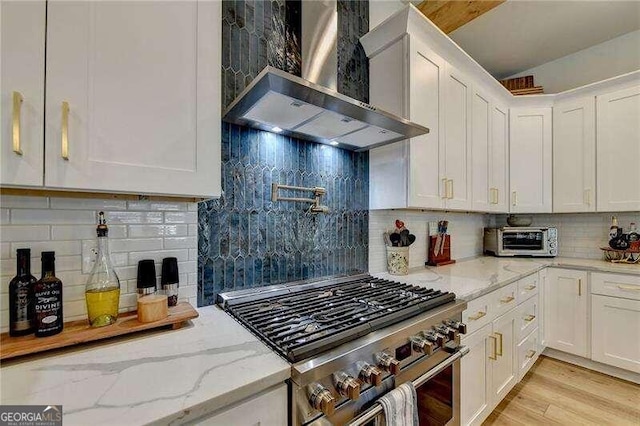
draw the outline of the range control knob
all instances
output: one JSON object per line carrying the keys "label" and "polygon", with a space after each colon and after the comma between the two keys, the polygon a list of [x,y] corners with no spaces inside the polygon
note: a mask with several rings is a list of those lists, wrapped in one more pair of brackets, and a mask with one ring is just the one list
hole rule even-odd
{"label": "range control knob", "polygon": [[382,371],[377,367],[365,362],[358,363],[359,372],[359,378],[364,382],[370,384],[376,387],[380,385],[382,380]]}
{"label": "range control knob", "polygon": [[400,362],[398,361],[390,355],[384,352],[377,354],[378,366],[384,370],[394,375],[398,374],[400,370]]}
{"label": "range control knob", "polygon": [[444,344],[447,338],[443,335],[433,330],[428,331],[424,332],[424,336],[428,341],[432,342],[438,347],[442,347]]}
{"label": "range control knob", "polygon": [[419,336],[412,336],[410,339],[412,343],[412,347],[414,351],[426,354],[427,355],[432,355],[435,348],[435,344],[423,337]]}
{"label": "range control knob", "polygon": [[358,400],[360,393],[360,384],[358,380],[348,374],[341,371],[334,374],[335,384],[336,388],[340,394],[352,400]]}
{"label": "range control knob", "polygon": [[309,401],[312,407],[323,412],[325,415],[329,416],[333,414],[335,410],[335,405],[336,401],[331,392],[326,388],[322,385],[318,383],[315,383],[310,386],[310,390]]}
{"label": "range control knob", "polygon": [[454,328],[450,327],[446,325],[437,325],[436,327],[435,325],[435,330],[439,333],[447,337],[448,340],[455,340],[458,335],[458,330]]}
{"label": "range control knob", "polygon": [[466,334],[467,332],[467,328],[466,324],[456,320],[448,320],[444,323],[448,326],[452,328],[457,329],[460,334]]}

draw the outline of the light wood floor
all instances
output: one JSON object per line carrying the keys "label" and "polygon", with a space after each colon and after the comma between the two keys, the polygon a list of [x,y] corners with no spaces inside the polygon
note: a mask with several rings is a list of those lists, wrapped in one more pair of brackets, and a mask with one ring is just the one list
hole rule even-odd
{"label": "light wood floor", "polygon": [[518,383],[487,419],[483,425],[552,425],[556,424],[569,425],[640,425],[640,385],[635,384],[547,357],[541,356],[522,381]]}

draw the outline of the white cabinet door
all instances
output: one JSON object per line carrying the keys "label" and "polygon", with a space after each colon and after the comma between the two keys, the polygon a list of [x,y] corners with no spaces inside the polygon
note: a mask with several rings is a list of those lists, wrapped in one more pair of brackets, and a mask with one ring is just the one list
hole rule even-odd
{"label": "white cabinet door", "polygon": [[471,143],[472,175],[471,173],[472,191],[472,209],[478,211],[490,211],[493,207],[495,192],[491,186],[490,169],[491,160],[490,157],[490,148],[492,137],[491,121],[492,117],[492,106],[488,97],[483,93],[474,88],[471,103],[471,132],[472,136]]}
{"label": "white cabinet door", "polygon": [[571,212],[595,212],[596,199],[595,186],[596,182],[595,161],[596,142],[595,137],[595,99],[591,97],[556,103],[553,108],[553,211],[562,213]]}
{"label": "white cabinet door", "polygon": [[515,385],[518,381],[518,363],[516,350],[517,340],[517,309],[514,309],[493,321],[493,331],[490,337],[491,349],[491,386],[492,400],[495,405],[501,401]]}
{"label": "white cabinet door", "polygon": [[46,6],[44,1],[1,1],[0,6],[1,55],[0,90],[1,101],[0,166],[0,184],[4,186],[42,186],[44,173],[43,158],[44,83],[45,35]]}
{"label": "white cabinet door", "polygon": [[287,389],[286,385],[282,385],[272,390],[265,392],[234,407],[211,416],[195,420],[194,424],[205,426],[227,426],[231,425],[236,426],[279,426],[286,425],[288,420],[287,395]]}
{"label": "white cabinet door", "polygon": [[508,109],[500,105],[491,105],[491,137],[489,147],[490,152],[489,159],[489,190],[490,210],[496,212],[509,212],[508,199],[508,191],[509,187],[508,182],[508,144],[509,140],[508,119]]}
{"label": "white cabinet door", "polygon": [[540,315],[541,317],[539,323],[540,345],[540,351],[543,351],[547,346],[547,334],[546,319],[548,315],[547,305],[548,307],[550,302],[547,301],[548,271],[549,268],[545,268],[538,272],[539,282],[539,299]]}
{"label": "white cabinet door", "polygon": [[510,211],[516,213],[550,213],[552,209],[552,145],[551,108],[511,108],[510,113],[510,186],[511,194]]}
{"label": "white cabinet door", "polygon": [[640,165],[640,85],[597,97],[597,211],[640,211]]}
{"label": "white cabinet door", "polygon": [[[47,19],[46,154],[45,186],[65,189],[203,196],[220,195],[220,71],[221,3],[204,1],[164,2],[60,2],[49,2]],[[64,112],[68,104],[68,119]]]}
{"label": "white cabinet door", "polygon": [[588,319],[587,314],[589,291],[587,287],[587,272],[580,271],[550,268],[547,273],[547,281],[545,287],[545,305],[544,318],[548,347],[583,357],[589,357],[588,336]]}
{"label": "white cabinet door", "polygon": [[470,108],[471,90],[470,80],[452,67],[447,65],[444,109],[445,115],[445,191],[446,201],[445,206],[450,209],[467,210],[471,209],[471,138],[469,112]]}
{"label": "white cabinet door", "polygon": [[410,162],[408,207],[442,208],[444,204],[444,187],[441,183],[444,178],[444,139],[445,117],[443,110],[445,71],[445,61],[440,57],[423,46],[417,41],[412,40],[412,48],[410,58],[410,119],[429,128],[429,134],[410,139],[409,157]]}
{"label": "white cabinet door", "polygon": [[592,295],[592,343],[591,348],[593,360],[617,367],[640,373],[640,300],[632,300],[596,295]]}
{"label": "white cabinet door", "polygon": [[461,425],[481,424],[492,411],[491,390],[490,356],[493,356],[493,348],[489,339],[492,329],[492,325],[488,324],[472,334],[464,337],[461,343],[470,349],[469,353],[461,359]]}

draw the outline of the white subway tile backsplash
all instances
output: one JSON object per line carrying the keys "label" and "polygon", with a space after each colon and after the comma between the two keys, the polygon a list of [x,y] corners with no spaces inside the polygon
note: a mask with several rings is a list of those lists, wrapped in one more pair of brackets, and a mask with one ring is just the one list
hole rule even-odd
{"label": "white subway tile backsplash", "polygon": [[197,236],[190,236],[192,237],[187,237],[165,238],[164,241],[164,249],[173,249],[184,248],[197,247]]}
{"label": "white subway tile backsplash", "polygon": [[24,208],[41,209],[49,207],[49,199],[46,197],[17,196],[9,195],[0,195],[0,206],[4,208]]}
{"label": "white subway tile backsplash", "polygon": [[195,224],[197,221],[197,212],[165,212],[165,223],[186,223]]}
{"label": "white subway tile backsplash", "polygon": [[0,227],[0,239],[2,242],[25,241],[35,241],[50,240],[50,231],[49,226],[22,226],[6,225],[2,224]]}
{"label": "white subway tile backsplash", "polygon": [[9,224],[10,222],[10,209],[0,208],[0,224]]}
{"label": "white subway tile backsplash", "polygon": [[10,254],[11,250],[10,243],[7,243],[3,242],[1,243],[0,244],[0,259],[6,259],[10,258]]}
{"label": "white subway tile backsplash", "polygon": [[12,258],[16,256],[16,250],[19,248],[30,248],[31,250],[32,256],[37,255],[44,251],[55,251],[56,257],[60,256],[77,255],[81,255],[81,245],[80,241],[44,241],[42,242],[12,242],[11,247],[12,252],[11,254]]}
{"label": "white subway tile backsplash", "polygon": [[[138,261],[145,259],[153,259],[157,264],[161,263],[163,258],[168,257],[176,257],[179,262],[186,262],[188,259],[188,250],[184,249],[185,250],[168,250],[156,251],[134,252],[129,253],[129,261],[130,265],[137,265]],[[182,269],[180,264],[178,268]]]}
{"label": "white subway tile backsplash", "polygon": [[187,210],[187,205],[183,202],[174,202],[140,201],[128,201],[128,210],[140,210],[144,211],[148,210],[159,211],[182,211]]}
{"label": "white subway tile backsplash", "polygon": [[188,225],[188,235],[193,235],[197,236],[198,234],[198,225],[196,224],[192,224]]}
{"label": "white subway tile backsplash", "polygon": [[198,210],[198,203],[187,203],[187,209],[188,211],[192,211],[197,212]]}
{"label": "white subway tile backsplash", "polygon": [[197,272],[197,261],[191,261],[181,262],[179,258],[178,260],[178,264],[179,272],[182,273],[193,273]]}
{"label": "white subway tile backsplash", "polygon": [[145,237],[164,236],[166,237],[183,236],[187,235],[187,225],[129,225],[129,237]]}
{"label": "white subway tile backsplash", "polygon": [[127,211],[121,212],[115,211],[117,212],[107,212],[106,215],[107,222],[111,224],[141,224],[148,223],[161,224],[163,221],[163,212],[139,212]]}
{"label": "white subway tile backsplash", "polygon": [[[69,240],[96,239],[96,224],[92,225],[55,225],[51,226],[51,239],[56,240]],[[110,239],[123,238],[127,236],[127,225],[109,225],[109,235]]]}
{"label": "white subway tile backsplash", "polygon": [[141,251],[158,250],[163,248],[163,238],[147,238],[145,239],[114,239],[110,241],[110,247],[111,253]]}
{"label": "white subway tile backsplash", "polygon": [[24,209],[16,209],[12,210],[11,219],[11,224],[36,224],[40,225],[45,224],[96,224],[96,211],[72,210],[46,210]]}
{"label": "white subway tile backsplash", "polygon": [[127,206],[126,201],[122,200],[96,199],[72,198],[60,198],[54,197],[50,199],[50,205],[52,209],[67,209],[90,210],[126,210]]}

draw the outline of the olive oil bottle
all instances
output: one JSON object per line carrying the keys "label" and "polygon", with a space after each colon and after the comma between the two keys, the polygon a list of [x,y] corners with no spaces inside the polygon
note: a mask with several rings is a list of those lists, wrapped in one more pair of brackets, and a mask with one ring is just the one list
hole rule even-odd
{"label": "olive oil bottle", "polygon": [[54,335],[60,333],[63,329],[63,290],[62,281],[55,276],[55,252],[50,251],[41,253],[42,269],[42,278],[36,282],[34,286],[35,310],[35,337],[44,337]]}
{"label": "olive oil bottle", "polygon": [[98,251],[95,263],[87,283],[85,292],[89,322],[92,327],[97,327],[106,326],[115,323],[117,319],[119,309],[120,287],[119,279],[112,265],[109,248],[108,235],[108,229],[103,212],[99,212],[99,216],[97,229]]}

